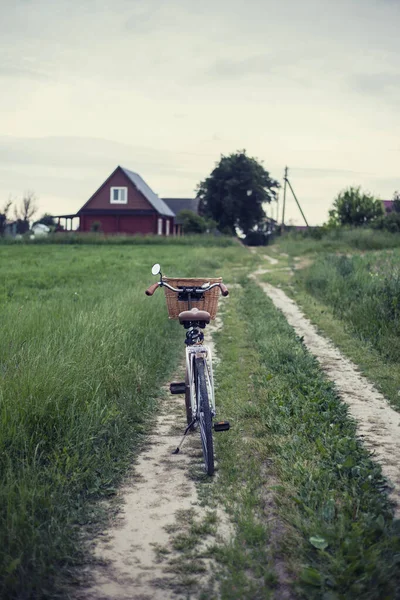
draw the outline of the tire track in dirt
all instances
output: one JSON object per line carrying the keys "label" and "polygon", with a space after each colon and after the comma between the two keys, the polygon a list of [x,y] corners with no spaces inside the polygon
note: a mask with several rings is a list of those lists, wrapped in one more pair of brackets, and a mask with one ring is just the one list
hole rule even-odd
{"label": "tire track in dirt", "polygon": [[383,474],[387,478],[390,489],[389,495],[395,506],[395,517],[400,518],[400,414],[391,408],[384,396],[359,372],[357,366],[342,355],[332,342],[318,334],[316,328],[304,315],[296,303],[285,294],[282,290],[264,282],[259,281],[258,276],[264,274],[267,270],[259,269],[250,276],[259,284],[275,305],[284,315],[297,334],[304,339],[304,343],[312,354],[317,358],[328,377],[333,381],[342,400],[348,405],[350,414],[356,420],[358,433],[366,447],[381,465]]}
{"label": "tire track in dirt", "polygon": [[[168,552],[168,559],[180,557],[173,547],[173,535],[183,511],[194,511],[198,520],[204,518],[208,511],[199,505],[198,493],[193,476],[193,469],[204,473],[200,436],[197,431],[188,436],[180,453],[173,456],[172,451],[176,448],[186,426],[185,404],[182,396],[170,396],[168,386],[164,387],[165,398],[160,399],[160,412],[154,424],[153,431],[133,467],[132,472],[118,494],[122,508],[106,532],[96,538],[92,544],[95,565],[86,571],[89,581],[89,585],[76,596],[80,600],[161,600],[194,598],[198,596],[191,588],[185,589],[182,585],[182,577],[169,568],[169,560],[161,560],[159,551]],[[201,544],[203,550],[211,543],[229,538],[232,533],[227,515],[218,508],[218,533],[211,538],[204,537]],[[208,573],[202,573],[201,582],[210,579],[212,570],[210,560],[202,561]],[[174,381],[184,380],[184,365],[175,374]],[[208,328],[209,335],[220,327],[219,323]],[[214,345],[210,339],[205,341],[215,354]]]}

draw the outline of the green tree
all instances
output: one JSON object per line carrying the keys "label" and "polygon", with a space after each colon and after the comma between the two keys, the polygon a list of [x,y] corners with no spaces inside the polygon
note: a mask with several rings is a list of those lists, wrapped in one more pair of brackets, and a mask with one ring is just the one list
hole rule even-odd
{"label": "green tree", "polygon": [[184,233],[193,233],[198,234],[205,233],[208,228],[206,219],[192,211],[187,209],[183,209],[185,210],[180,211],[177,216],[182,223],[182,226]]}
{"label": "green tree", "polygon": [[0,211],[0,236],[4,235],[5,229],[7,223],[8,213],[12,203],[12,200],[9,200]]}
{"label": "green tree", "polygon": [[329,220],[328,225],[341,225],[360,226],[370,223],[384,214],[384,210],[382,201],[376,199],[370,194],[361,191],[361,187],[350,187],[341,191],[335,199],[333,203],[333,207],[329,212]]}
{"label": "green tree", "polygon": [[199,184],[197,190],[197,196],[200,200],[199,205],[199,213],[206,217],[212,218],[217,224],[218,229],[222,232],[235,235],[237,227],[245,234],[260,225],[265,217],[263,203],[269,203],[276,198],[276,194],[279,183],[273,179],[260,163],[254,158],[248,157],[244,150],[226,156],[222,156],[210,176]]}

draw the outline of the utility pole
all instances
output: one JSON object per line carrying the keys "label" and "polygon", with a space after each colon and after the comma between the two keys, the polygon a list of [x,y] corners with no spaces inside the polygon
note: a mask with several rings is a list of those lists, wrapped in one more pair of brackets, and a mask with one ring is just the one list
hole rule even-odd
{"label": "utility pole", "polygon": [[283,200],[282,219],[282,229],[284,226],[285,213],[286,197],[286,186],[287,180],[288,168],[286,165],[285,169],[284,180],[284,191]]}
{"label": "utility pole", "polygon": [[288,167],[285,168],[284,183],[284,196],[283,201],[282,222],[282,230],[284,227],[285,210],[286,198],[286,184],[288,184],[291,191],[299,209],[307,227],[308,228],[309,226],[305,216],[302,210],[299,202],[292,187],[288,178]]}

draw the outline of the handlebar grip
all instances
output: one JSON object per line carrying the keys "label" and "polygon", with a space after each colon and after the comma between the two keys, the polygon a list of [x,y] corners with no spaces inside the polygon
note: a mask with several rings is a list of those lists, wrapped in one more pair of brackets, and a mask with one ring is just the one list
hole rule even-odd
{"label": "handlebar grip", "polygon": [[222,295],[225,297],[229,295],[229,291],[227,287],[222,283],[219,284],[221,291]]}
{"label": "handlebar grip", "polygon": [[146,288],[145,294],[148,296],[152,296],[156,290],[159,286],[159,283],[154,283],[156,284],[152,284],[147,290]]}

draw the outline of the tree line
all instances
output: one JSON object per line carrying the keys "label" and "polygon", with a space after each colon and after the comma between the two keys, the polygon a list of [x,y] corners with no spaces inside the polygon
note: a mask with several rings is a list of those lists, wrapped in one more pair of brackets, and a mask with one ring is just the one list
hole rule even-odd
{"label": "tree line", "polygon": [[394,192],[393,199],[393,206],[391,212],[386,213],[383,202],[367,192],[363,192],[360,187],[350,187],[340,192],[334,200],[332,208],[329,212],[329,220],[324,226],[329,229],[341,226],[350,226],[354,227],[367,226],[377,229],[383,229],[395,233],[400,232],[400,196],[399,192]]}
{"label": "tree line", "polygon": [[[0,210],[0,237],[6,233],[7,226],[12,226],[16,234],[23,235],[29,231],[32,221],[38,210],[37,203],[37,195],[32,191],[26,191],[20,199],[10,198],[3,206]],[[51,228],[55,227],[55,222],[53,217],[46,213],[40,218],[32,224],[43,223]]]}
{"label": "tree line", "polygon": [[[242,234],[251,242],[265,243],[271,228],[271,221],[266,217],[265,206],[276,200],[280,185],[257,159],[247,155],[246,150],[241,150],[226,156],[222,156],[209,176],[198,184],[195,195],[199,201],[198,214],[188,210],[180,211],[179,216],[185,233],[201,233],[216,230],[223,234],[233,235]],[[322,228],[327,229],[344,226],[370,226],[395,232],[400,232],[400,194],[395,191],[392,213],[386,214],[382,201],[358,187],[348,187],[340,192],[333,201],[328,220]],[[37,211],[37,198],[33,192],[26,192],[20,200],[9,200],[0,212],[0,235],[4,235],[12,207],[15,220],[16,233],[23,234],[29,231],[31,220]],[[46,214],[38,221],[54,228],[55,224],[51,215]]]}

